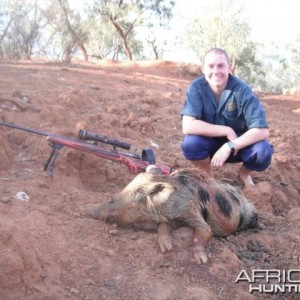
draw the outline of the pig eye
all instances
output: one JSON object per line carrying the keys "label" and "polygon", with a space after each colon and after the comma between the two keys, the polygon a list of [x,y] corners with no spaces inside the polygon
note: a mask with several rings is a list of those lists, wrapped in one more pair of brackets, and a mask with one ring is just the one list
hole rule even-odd
{"label": "pig eye", "polygon": [[114,199],[110,199],[109,202],[111,204],[113,204],[115,202]]}

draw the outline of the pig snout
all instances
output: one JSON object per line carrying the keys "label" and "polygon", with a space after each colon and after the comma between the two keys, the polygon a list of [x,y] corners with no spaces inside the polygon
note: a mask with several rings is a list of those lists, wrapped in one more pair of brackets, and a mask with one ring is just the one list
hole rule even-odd
{"label": "pig snout", "polygon": [[93,205],[88,208],[88,213],[95,219],[99,219],[106,222],[113,222],[115,218],[117,218],[121,211],[125,208],[126,204],[125,203],[120,195],[118,195],[113,197],[105,203]]}

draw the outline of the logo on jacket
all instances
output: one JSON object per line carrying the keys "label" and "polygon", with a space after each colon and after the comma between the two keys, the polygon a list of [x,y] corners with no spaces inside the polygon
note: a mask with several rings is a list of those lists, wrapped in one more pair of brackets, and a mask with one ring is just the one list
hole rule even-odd
{"label": "logo on jacket", "polygon": [[229,111],[235,111],[237,108],[237,104],[234,102],[229,102],[231,103],[227,103],[225,107],[226,110]]}

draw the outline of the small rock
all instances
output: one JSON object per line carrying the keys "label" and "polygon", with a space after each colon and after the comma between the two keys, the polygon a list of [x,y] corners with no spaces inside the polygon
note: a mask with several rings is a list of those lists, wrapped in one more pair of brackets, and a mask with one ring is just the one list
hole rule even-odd
{"label": "small rock", "polygon": [[162,268],[167,268],[171,267],[171,263],[169,262],[163,261],[159,263],[159,267]]}
{"label": "small rock", "polygon": [[16,200],[25,201],[29,201],[29,197],[25,192],[21,191],[19,193],[18,191],[14,197]]}
{"label": "small rock", "polygon": [[253,260],[249,259],[245,259],[244,262],[246,266],[247,267],[251,267],[255,266],[255,263],[257,263]]}
{"label": "small rock", "polygon": [[0,200],[2,203],[6,203],[10,201],[10,198],[7,196],[2,196],[0,199]]}
{"label": "small rock", "polygon": [[300,207],[295,207],[291,209],[286,216],[286,220],[290,223],[295,224],[300,224]]}
{"label": "small rock", "polygon": [[74,212],[72,215],[72,217],[76,217],[77,218],[81,217],[80,213],[78,212]]}
{"label": "small rock", "polygon": [[95,283],[92,279],[88,279],[85,284],[88,285],[95,285]]}
{"label": "small rock", "polygon": [[118,234],[118,230],[110,230],[109,233],[111,235],[117,235]]}
{"label": "small rock", "polygon": [[70,291],[72,294],[79,294],[80,293],[78,289],[75,288],[71,288]]}

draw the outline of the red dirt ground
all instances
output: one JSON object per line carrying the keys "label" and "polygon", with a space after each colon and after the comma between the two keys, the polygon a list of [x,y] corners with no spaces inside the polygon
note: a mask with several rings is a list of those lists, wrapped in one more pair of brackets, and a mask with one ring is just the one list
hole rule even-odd
{"label": "red dirt ground", "polygon": [[[254,173],[255,188],[244,190],[246,194],[259,210],[260,228],[241,232],[226,238],[213,238],[208,245],[209,263],[200,266],[196,264],[191,251],[192,234],[191,229],[183,227],[173,232],[173,251],[164,254],[160,253],[155,233],[119,228],[91,218],[86,211],[89,205],[103,202],[126,186],[134,176],[127,172],[126,167],[113,164],[107,160],[68,148],[63,149],[57,161],[53,177],[46,175],[42,167],[50,152],[46,138],[1,126],[0,127],[0,300],[75,299],[89,300],[112,299],[160,300],[225,299],[300,299],[300,293],[249,293],[247,282],[234,282],[242,270],[264,269],[283,270],[300,269],[300,134],[300,95],[290,96],[262,96],[261,99],[266,109],[270,127],[270,140],[276,149],[272,165],[265,173]],[[158,162],[178,167],[190,166],[182,156],[180,145],[182,137],[179,113],[185,97],[186,88],[192,78],[182,65],[163,61],[144,63],[121,63],[103,62],[99,65],[76,63],[70,64],[35,62],[11,63],[0,63],[0,120],[76,138],[78,129],[84,129],[102,135],[128,142],[138,154],[145,147],[153,147]],[[215,178],[226,178],[235,184],[239,184],[236,177],[238,165],[228,165],[220,170],[214,170]],[[29,197],[28,201],[16,200],[16,193],[24,191]]]}

